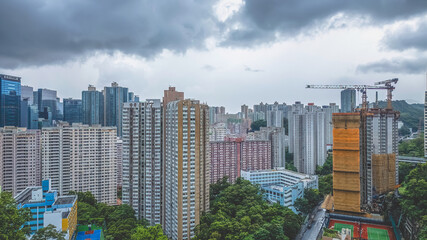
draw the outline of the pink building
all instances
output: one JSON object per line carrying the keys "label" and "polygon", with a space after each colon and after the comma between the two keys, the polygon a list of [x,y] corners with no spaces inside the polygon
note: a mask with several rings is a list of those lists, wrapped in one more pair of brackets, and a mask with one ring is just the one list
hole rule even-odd
{"label": "pink building", "polygon": [[254,170],[264,170],[272,168],[271,163],[271,142],[267,140],[249,140],[241,142],[241,159],[240,164],[241,170],[247,171]]}
{"label": "pink building", "polygon": [[271,169],[271,143],[268,141],[254,140],[246,141],[242,138],[226,138],[225,141],[218,141],[210,142],[211,152],[211,183],[215,183],[225,176],[229,176],[229,181],[233,183],[240,175],[240,170],[260,170]]}

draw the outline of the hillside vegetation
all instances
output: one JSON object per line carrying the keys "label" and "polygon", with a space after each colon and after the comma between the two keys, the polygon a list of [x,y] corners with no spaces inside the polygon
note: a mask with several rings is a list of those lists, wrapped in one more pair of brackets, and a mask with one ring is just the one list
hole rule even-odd
{"label": "hillside vegetation", "polygon": [[[406,127],[411,128],[415,131],[419,129],[418,128],[420,121],[423,122],[424,109],[424,105],[422,104],[409,104],[404,100],[394,100],[396,101],[392,101],[392,103],[393,109],[400,112],[400,121],[402,121]],[[379,106],[380,108],[384,108],[387,106],[387,102],[383,101],[379,101]],[[423,128],[422,124],[420,128]]]}

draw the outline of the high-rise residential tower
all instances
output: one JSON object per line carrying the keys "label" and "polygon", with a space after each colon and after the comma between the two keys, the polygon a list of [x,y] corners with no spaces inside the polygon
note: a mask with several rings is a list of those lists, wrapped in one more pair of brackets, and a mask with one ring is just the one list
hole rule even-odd
{"label": "high-rise residential tower", "polygon": [[70,190],[82,192],[91,191],[98,201],[112,205],[116,204],[117,190],[117,139],[115,127],[103,127],[96,125],[91,126],[78,124],[69,125],[65,122],[57,127],[43,128],[42,133],[42,175],[43,179],[52,179],[52,188],[58,190],[60,194],[67,194]]}
{"label": "high-rise residential tower", "polygon": [[123,103],[128,102],[129,96],[128,92],[128,88],[120,87],[117,82],[113,82],[110,87],[104,87],[103,94],[104,92],[104,117],[103,115],[104,121],[104,126],[113,126],[117,127],[117,132],[118,136],[122,136],[122,111]]}
{"label": "high-rise residential tower", "polygon": [[16,195],[30,186],[39,185],[41,182],[41,161],[40,157],[41,139],[40,130],[28,130],[24,128],[10,127],[5,127],[0,129],[0,183],[3,191],[10,191],[14,197]]}
{"label": "high-rise residential tower", "polygon": [[241,105],[241,111],[242,117],[243,119],[247,119],[248,117],[248,106],[244,104],[245,105]]}
{"label": "high-rise residential tower", "polygon": [[170,239],[191,239],[194,235],[194,227],[199,224],[203,212],[208,211],[209,207],[210,160],[208,131],[209,129],[209,109],[207,105],[202,104],[198,101],[194,100],[182,100],[178,101],[169,102],[166,107],[165,122],[166,135],[164,149],[165,153],[164,166],[165,171],[164,200],[164,206],[165,210],[163,227],[166,234]]}
{"label": "high-rise residential tower", "polygon": [[0,102],[0,127],[9,126],[13,126],[17,127],[20,126],[20,116],[21,110],[20,106],[21,100],[21,78],[19,77],[12,76],[0,74],[0,89],[1,93]]}
{"label": "high-rise residential tower", "polygon": [[325,163],[326,155],[325,130],[325,112],[322,112],[320,107],[313,105],[315,104],[310,103],[304,108],[301,103],[297,103],[291,107],[294,109],[288,114],[289,118],[289,131],[290,147],[289,151],[294,154],[294,164],[298,171],[307,174],[314,174],[317,165],[321,166]]}
{"label": "high-rise residential tower", "polygon": [[87,91],[82,91],[82,103],[83,123],[86,124],[90,125],[97,124],[103,124],[104,122],[104,97],[102,93],[98,91],[97,91],[95,87],[91,85],[90,84]]}
{"label": "high-rise residential tower", "polygon": [[332,133],[333,126],[332,121],[332,115],[333,113],[337,113],[339,112],[339,108],[335,103],[331,103],[327,106],[322,106],[322,110],[325,114],[325,141],[326,145],[331,146],[333,142]]}
{"label": "high-rise residential tower", "polygon": [[161,224],[162,210],[162,168],[163,164],[162,147],[162,108],[160,99],[149,99],[144,102],[133,102],[125,103],[123,107],[123,203],[128,204],[133,208],[138,219],[145,219],[152,225]]}
{"label": "high-rise residential tower", "polygon": [[346,89],[341,91],[341,112],[346,113],[350,112],[354,112],[354,111],[356,107],[356,90],[354,89]]}

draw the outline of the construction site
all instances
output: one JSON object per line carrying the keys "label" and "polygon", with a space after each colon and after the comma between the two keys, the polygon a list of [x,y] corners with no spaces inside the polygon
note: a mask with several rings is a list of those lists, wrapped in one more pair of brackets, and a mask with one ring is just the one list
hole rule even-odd
{"label": "construction site", "polygon": [[[350,226],[352,231],[351,239],[375,239],[371,235],[381,231],[385,237],[377,239],[399,239],[390,226],[382,226],[375,230],[368,223],[372,221],[377,221],[376,223],[384,223],[383,216],[379,215],[383,203],[384,195],[396,189],[398,182],[398,163],[397,159],[398,149],[398,120],[401,113],[392,109],[392,93],[398,80],[397,78],[379,82],[372,85],[308,85],[307,88],[324,89],[353,89],[362,93],[362,104],[352,112],[344,113],[333,113],[332,119],[333,131],[333,194],[326,197],[322,205],[329,213],[327,228]],[[387,107],[382,109],[378,108],[378,104],[369,104],[367,100],[367,90],[387,90]],[[345,225],[346,216],[357,219],[346,219],[351,221]],[[376,101],[378,103],[378,92]],[[365,229],[365,225],[370,227]]]}
{"label": "construction site", "polygon": [[[362,92],[362,103],[360,107],[349,113],[334,113],[332,118],[333,130],[333,196],[327,199],[330,211],[364,215],[362,214],[378,213],[380,204],[377,200],[382,195],[394,190],[398,182],[398,162],[396,161],[398,152],[398,121],[400,113],[392,109],[392,93],[398,80],[398,78],[378,82],[373,85],[308,85],[307,88],[326,89],[353,89]],[[370,108],[367,100],[367,90],[387,90],[387,108],[379,109],[375,103]]]}

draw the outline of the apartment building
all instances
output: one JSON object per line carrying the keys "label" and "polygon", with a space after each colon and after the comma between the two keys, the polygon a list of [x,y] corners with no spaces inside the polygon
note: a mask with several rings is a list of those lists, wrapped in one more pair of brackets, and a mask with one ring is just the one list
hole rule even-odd
{"label": "apartment building", "polygon": [[90,126],[81,124],[74,124],[71,126],[67,123],[62,123],[55,127],[43,128],[42,133],[42,179],[52,179],[52,188],[59,191],[60,194],[66,194],[70,191],[91,192],[99,202],[110,204],[116,204],[117,192],[117,150],[116,127],[102,127],[99,125],[94,125]]}
{"label": "apartment building", "polygon": [[164,190],[164,206],[165,210],[163,227],[166,235],[171,239],[191,239],[194,235],[194,227],[199,224],[203,212],[208,211],[209,207],[210,162],[209,145],[209,109],[207,105],[202,104],[196,100],[181,100],[168,103],[165,110],[165,159],[164,163],[165,173],[164,177],[165,181]]}

